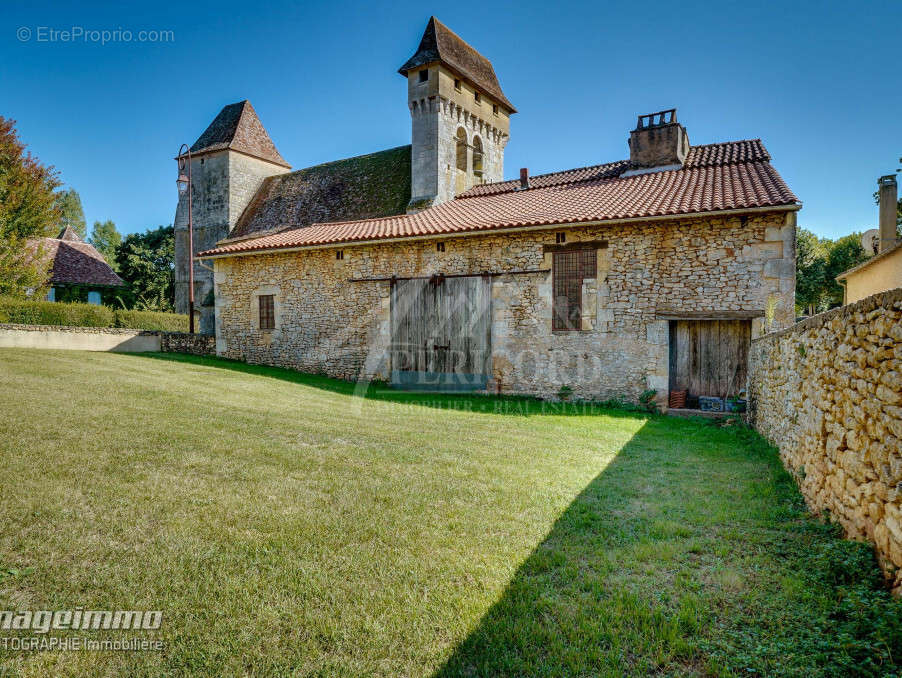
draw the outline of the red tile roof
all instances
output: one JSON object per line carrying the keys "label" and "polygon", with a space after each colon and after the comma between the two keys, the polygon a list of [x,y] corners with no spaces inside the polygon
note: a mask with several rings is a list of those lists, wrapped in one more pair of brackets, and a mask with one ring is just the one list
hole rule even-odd
{"label": "red tile roof", "polygon": [[752,140],[693,147],[684,166],[679,169],[621,176],[630,167],[626,161],[533,177],[527,190],[518,190],[519,181],[508,181],[474,188],[453,200],[415,214],[363,220],[314,224],[262,237],[229,244],[201,253],[207,256],[395,238],[475,232],[516,227],[567,224],[663,216],[675,216],[716,211],[795,205],[798,200],[769,162],[770,157],[759,140]]}
{"label": "red tile roof", "polygon": [[[73,238],[74,232],[63,231],[62,238],[42,238],[40,242],[43,259],[52,259],[50,284],[77,284],[103,286],[121,286],[126,284],[112,269],[102,256],[91,244],[81,241],[77,235]],[[31,241],[32,247],[36,247],[37,241]]]}

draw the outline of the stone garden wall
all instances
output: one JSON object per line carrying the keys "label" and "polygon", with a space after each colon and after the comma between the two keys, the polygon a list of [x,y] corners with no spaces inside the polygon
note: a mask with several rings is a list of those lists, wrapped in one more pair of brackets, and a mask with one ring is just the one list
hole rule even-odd
{"label": "stone garden wall", "polygon": [[196,355],[215,355],[215,338],[210,335],[138,330],[121,328],[82,327],[12,324],[0,324],[0,348],[18,348],[126,352],[169,352],[188,353]]}
{"label": "stone garden wall", "polygon": [[810,508],[816,512],[827,512],[842,525],[849,538],[869,540],[875,544],[884,570],[898,592],[902,593],[902,289],[895,289],[808,319],[786,330],[753,340],[750,358],[750,422],[778,448],[786,468],[793,473]]}

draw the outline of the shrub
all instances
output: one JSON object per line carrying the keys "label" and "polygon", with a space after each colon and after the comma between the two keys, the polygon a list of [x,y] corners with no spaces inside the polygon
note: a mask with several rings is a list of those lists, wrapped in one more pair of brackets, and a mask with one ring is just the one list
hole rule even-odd
{"label": "shrub", "polygon": [[148,311],[124,310],[114,310],[106,306],[81,303],[70,303],[24,300],[8,297],[0,297],[0,323],[87,327],[117,327],[130,329],[184,332],[188,332],[188,315]]}
{"label": "shrub", "polygon": [[188,315],[153,311],[125,310],[115,310],[115,327],[149,330],[156,330],[174,332],[187,332],[189,327]]}
{"label": "shrub", "polygon": [[107,307],[83,303],[64,303],[41,301],[22,300],[5,297],[0,300],[0,322],[23,324],[94,327],[109,327],[113,325],[113,310]]}

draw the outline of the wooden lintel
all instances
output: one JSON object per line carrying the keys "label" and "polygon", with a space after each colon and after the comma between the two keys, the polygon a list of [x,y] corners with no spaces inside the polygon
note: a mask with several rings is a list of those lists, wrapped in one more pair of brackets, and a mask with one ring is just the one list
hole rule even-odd
{"label": "wooden lintel", "polygon": [[547,244],[543,246],[543,253],[580,250],[593,249],[604,249],[608,247],[608,240],[592,240],[590,241],[576,241],[559,244]]}
{"label": "wooden lintel", "polygon": [[428,280],[440,278],[484,277],[495,277],[511,275],[540,274],[546,274],[550,272],[550,269],[532,269],[530,270],[515,270],[511,271],[481,272],[454,274],[449,274],[437,273],[432,275],[420,276],[397,276],[349,279],[349,282],[355,283],[364,282],[387,282],[405,280]]}
{"label": "wooden lintel", "polygon": [[732,320],[751,319],[765,316],[765,310],[725,310],[703,311],[688,311],[672,309],[658,309],[656,312],[656,318],[664,320]]}

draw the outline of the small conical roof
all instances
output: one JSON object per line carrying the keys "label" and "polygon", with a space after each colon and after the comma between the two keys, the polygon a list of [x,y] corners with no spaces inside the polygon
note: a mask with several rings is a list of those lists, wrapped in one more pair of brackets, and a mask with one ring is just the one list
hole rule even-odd
{"label": "small conical roof", "polygon": [[427,64],[438,62],[450,68],[484,93],[497,100],[515,114],[516,110],[503,93],[491,62],[432,15],[427,25],[416,53],[399,69],[399,73],[406,77],[409,71]]}
{"label": "small conical roof", "polygon": [[62,240],[79,242],[83,242],[82,238],[78,234],[71,226],[67,224],[60,232],[56,239]]}
{"label": "small conical roof", "polygon": [[192,154],[228,149],[243,153],[286,167],[291,167],[280,154],[259,119],[252,105],[247,99],[224,107],[191,148]]}

